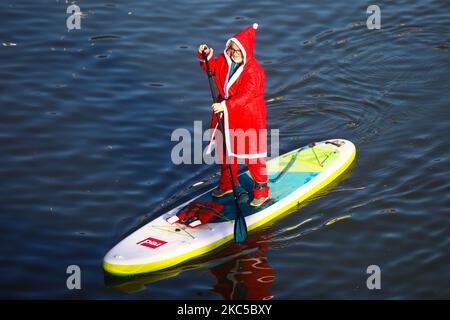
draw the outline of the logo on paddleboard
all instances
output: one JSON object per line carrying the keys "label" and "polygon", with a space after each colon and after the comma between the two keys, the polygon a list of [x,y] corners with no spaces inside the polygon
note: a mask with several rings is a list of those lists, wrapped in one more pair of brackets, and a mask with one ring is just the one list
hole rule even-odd
{"label": "logo on paddleboard", "polygon": [[150,237],[149,237],[137,243],[139,245],[154,249],[158,248],[167,243],[167,242],[157,239]]}

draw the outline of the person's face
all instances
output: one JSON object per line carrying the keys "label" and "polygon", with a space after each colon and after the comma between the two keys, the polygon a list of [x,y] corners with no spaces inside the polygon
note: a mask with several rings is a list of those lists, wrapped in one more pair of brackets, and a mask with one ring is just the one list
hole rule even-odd
{"label": "person's face", "polygon": [[242,53],[238,46],[233,42],[231,42],[227,49],[227,54],[231,57],[232,57],[235,62],[240,63],[242,62]]}

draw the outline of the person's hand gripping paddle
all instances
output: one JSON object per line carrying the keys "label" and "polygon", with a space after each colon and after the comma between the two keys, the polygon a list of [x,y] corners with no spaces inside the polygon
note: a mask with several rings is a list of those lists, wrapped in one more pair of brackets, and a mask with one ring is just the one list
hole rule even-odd
{"label": "person's hand gripping paddle", "polygon": [[[241,243],[245,241],[247,234],[247,227],[246,223],[245,218],[239,206],[238,200],[239,196],[236,190],[235,183],[230,164],[229,164],[226,145],[226,140],[225,131],[222,122],[217,112],[216,114],[216,118],[221,132],[223,137],[223,152],[225,153],[225,157],[231,181],[233,192],[236,211],[234,226],[234,239],[236,243]],[[213,81],[213,77],[209,67],[206,51],[209,48],[205,47],[202,52],[202,55],[206,64],[206,69],[208,77],[213,103],[217,102],[217,97],[215,91]]]}

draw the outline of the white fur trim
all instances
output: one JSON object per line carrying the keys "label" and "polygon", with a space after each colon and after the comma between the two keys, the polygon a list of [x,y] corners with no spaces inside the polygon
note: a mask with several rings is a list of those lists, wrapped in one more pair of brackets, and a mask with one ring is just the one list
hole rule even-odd
{"label": "white fur trim", "polygon": [[[232,41],[239,47],[242,52],[243,58],[243,63],[241,64],[245,65],[246,61],[246,52],[244,47],[240,42],[239,40],[235,38],[232,38],[227,41],[224,52],[227,57],[226,50],[227,49],[231,41]],[[231,62],[231,59],[230,60]]]}
{"label": "white fur trim", "polygon": [[258,154],[241,155],[233,154],[231,155],[237,158],[248,159],[252,159],[263,158],[267,157],[267,153],[260,153]]}
{"label": "white fur trim", "polygon": [[258,29],[258,23],[254,23],[253,26],[253,27],[255,30]]}
{"label": "white fur trim", "polygon": [[[239,77],[240,75],[243,71],[244,66],[246,62],[246,52],[244,48],[240,42],[236,38],[232,38],[227,41],[224,52],[224,54],[228,64],[228,70],[226,78],[227,79],[224,85],[225,99],[229,98],[228,97],[228,91],[229,89]],[[231,59],[228,55],[226,51],[229,46],[231,41],[233,41],[240,49],[242,51],[243,59],[242,63],[235,72],[232,77],[228,80],[231,64]]]}
{"label": "white fur trim", "polygon": [[213,56],[213,50],[214,49],[210,48],[210,52],[208,56],[207,55],[208,62]]}
{"label": "white fur trim", "polygon": [[[215,135],[219,125],[218,122],[215,127],[211,136],[210,143],[208,145],[206,152],[207,155],[211,154],[212,150],[212,146],[216,143],[215,139]],[[220,114],[219,116],[220,120],[222,118],[222,114]],[[224,102],[223,100],[222,102]]]}
{"label": "white fur trim", "polygon": [[230,133],[228,119],[228,113],[227,109],[226,104],[223,104],[224,108],[224,122],[226,141],[227,154],[228,156],[232,156],[238,158],[249,159],[253,159],[258,158],[267,157],[267,152],[255,154],[236,154],[232,152],[230,144]]}
{"label": "white fur trim", "polygon": [[[210,52],[207,57],[208,62],[212,57],[213,55],[213,50],[214,49],[210,48]],[[200,62],[205,62],[205,61],[204,59],[200,59]]]}

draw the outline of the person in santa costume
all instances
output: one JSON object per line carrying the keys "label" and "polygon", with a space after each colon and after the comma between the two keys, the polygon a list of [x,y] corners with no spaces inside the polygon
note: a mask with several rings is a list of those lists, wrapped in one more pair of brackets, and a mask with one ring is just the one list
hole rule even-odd
{"label": "person in santa costume", "polygon": [[233,192],[225,155],[222,149],[221,133],[218,129],[217,118],[213,113],[218,113],[224,125],[228,162],[231,166],[235,182],[237,182],[237,171],[238,167],[237,158],[243,158],[255,183],[253,190],[253,198],[250,204],[254,206],[261,206],[269,197],[268,180],[265,159],[267,151],[266,107],[264,98],[265,74],[261,66],[253,55],[254,50],[255,32],[258,26],[256,23],[241,31],[227,41],[224,52],[220,54],[215,59],[213,49],[204,44],[200,45],[197,53],[202,67],[206,72],[206,64],[202,53],[206,54],[210,70],[215,79],[216,84],[219,91],[219,96],[216,102],[212,104],[213,114],[211,124],[212,134],[211,143],[215,143],[221,158],[221,176],[219,185],[212,193],[213,197],[222,197]]}

